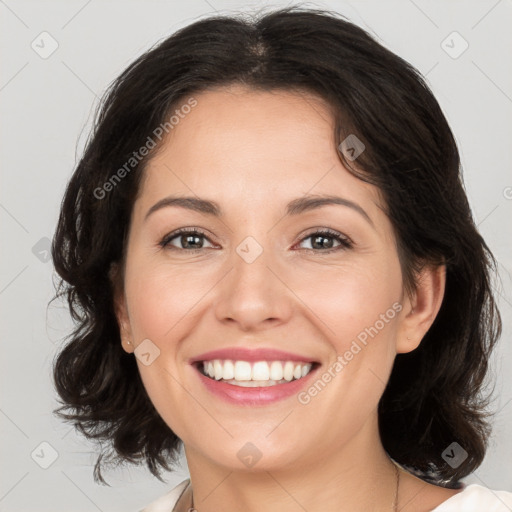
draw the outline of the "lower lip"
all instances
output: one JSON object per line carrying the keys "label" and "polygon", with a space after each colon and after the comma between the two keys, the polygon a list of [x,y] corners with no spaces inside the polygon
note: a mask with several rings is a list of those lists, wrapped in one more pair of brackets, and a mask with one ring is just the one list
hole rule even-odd
{"label": "lower lip", "polygon": [[290,397],[299,393],[309,382],[318,369],[318,367],[311,370],[305,377],[285,383],[264,387],[244,387],[232,385],[225,382],[216,380],[209,378],[202,374],[198,368],[194,367],[202,382],[209,391],[227,402],[238,405],[267,405]]}

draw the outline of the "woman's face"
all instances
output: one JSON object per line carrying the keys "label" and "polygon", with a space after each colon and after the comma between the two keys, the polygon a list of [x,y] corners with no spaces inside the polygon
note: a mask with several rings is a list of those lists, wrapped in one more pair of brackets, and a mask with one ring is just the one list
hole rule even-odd
{"label": "woman's face", "polygon": [[[357,439],[376,437],[377,404],[384,390],[397,350],[409,334],[404,331],[408,309],[393,232],[376,189],[352,176],[340,162],[333,140],[333,121],[326,105],[314,97],[288,92],[260,92],[234,87],[195,95],[198,104],[174,126],[159,153],[150,162],[132,213],[124,280],[124,295],[117,304],[122,336],[135,346],[138,368],[150,398],[167,425],[184,441],[187,452],[219,466],[242,469],[256,463],[258,468],[275,469],[319,460]],[[296,362],[316,363],[307,377],[267,387],[242,387],[205,377],[192,361],[205,358],[248,362],[234,365],[237,379],[252,378],[247,369],[263,380],[266,371],[296,372]],[[172,195],[217,203],[219,213],[171,204],[151,208]],[[342,199],[338,204],[302,208],[300,201],[332,195]],[[261,352],[255,356],[257,367],[249,355],[234,350],[273,349],[288,352],[289,356]],[[201,234],[167,236],[182,228],[199,230]],[[227,349],[226,354],[204,356],[208,351]],[[286,367],[272,362],[292,360]],[[229,378],[229,363],[221,368]],[[314,235],[327,230],[336,234]]]}

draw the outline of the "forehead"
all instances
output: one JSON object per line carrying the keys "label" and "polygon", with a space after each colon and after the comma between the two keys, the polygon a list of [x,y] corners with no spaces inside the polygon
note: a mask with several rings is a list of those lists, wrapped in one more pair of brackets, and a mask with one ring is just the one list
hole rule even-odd
{"label": "forehead", "polygon": [[[334,139],[334,119],[329,106],[320,98],[304,92],[284,91],[257,91],[240,86],[229,86],[192,95],[197,104],[179,119],[169,132],[155,156],[148,163],[139,196],[145,207],[170,193],[180,193],[213,199],[222,204],[243,201],[246,208],[269,208],[271,203],[284,201],[306,194],[340,194],[360,202],[381,203],[378,192],[373,186],[361,181],[348,172],[339,159],[337,145]],[[190,98],[183,98],[183,105]]]}

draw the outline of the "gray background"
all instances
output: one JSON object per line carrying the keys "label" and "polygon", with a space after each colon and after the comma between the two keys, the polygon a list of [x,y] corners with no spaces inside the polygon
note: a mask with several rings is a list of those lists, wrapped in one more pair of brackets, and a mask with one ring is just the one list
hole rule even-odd
{"label": "gray background", "polygon": [[[250,11],[255,5],[285,6],[291,2],[251,2],[219,0],[192,0],[188,2],[87,0],[60,2],[0,0],[0,35],[3,52],[0,97],[2,122],[0,216],[2,252],[0,282],[1,332],[2,344],[0,410],[1,444],[0,511],[136,511],[187,477],[186,461],[179,472],[169,475],[167,484],[160,483],[146,469],[129,466],[105,474],[112,487],[96,485],[92,477],[95,448],[50,413],[56,404],[50,377],[51,361],[72,324],[64,304],[56,302],[47,308],[54,291],[52,283],[53,273],[46,249],[53,234],[64,189],[86,140],[94,108],[107,85],[141,52],[179,28],[214,12]],[[504,324],[503,337],[493,359],[493,374],[497,375],[494,432],[484,464],[464,481],[512,491],[512,391],[510,334],[512,325],[511,246],[512,193],[511,156],[512,115],[511,1],[384,1],[310,2],[302,5],[335,9],[375,35],[381,43],[404,58],[425,74],[450,123],[461,150],[468,195],[478,227],[500,263],[501,282],[496,283]],[[59,46],[47,59],[39,54],[51,49],[52,39],[39,35],[46,30]],[[457,31],[470,46],[459,56],[465,42],[452,32]]]}

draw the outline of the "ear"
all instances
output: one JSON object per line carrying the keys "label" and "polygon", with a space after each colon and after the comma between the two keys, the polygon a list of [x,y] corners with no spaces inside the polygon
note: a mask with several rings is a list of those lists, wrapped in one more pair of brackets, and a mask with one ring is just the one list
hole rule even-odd
{"label": "ear", "polygon": [[403,315],[396,342],[396,349],[397,353],[405,353],[410,352],[417,348],[425,335],[433,323],[441,307],[445,291],[446,277],[446,268],[444,264],[439,266],[425,266],[421,271],[417,280],[417,285],[411,296],[407,295],[403,302]]}
{"label": "ear", "polygon": [[128,353],[132,353],[134,350],[134,345],[130,321],[124,292],[124,288],[122,285],[122,278],[119,263],[115,262],[111,264],[109,272],[109,278],[111,282],[113,293],[114,309],[119,328],[121,341],[123,349]]}

